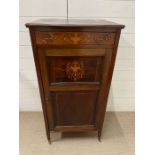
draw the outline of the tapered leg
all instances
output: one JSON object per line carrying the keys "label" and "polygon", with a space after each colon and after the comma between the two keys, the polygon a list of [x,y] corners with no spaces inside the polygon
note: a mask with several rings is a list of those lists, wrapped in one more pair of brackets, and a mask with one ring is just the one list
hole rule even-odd
{"label": "tapered leg", "polygon": [[103,129],[99,129],[98,132],[98,138],[99,142],[101,142],[102,130]]}
{"label": "tapered leg", "polygon": [[47,138],[50,145],[51,143],[50,131],[48,132],[46,132]]}

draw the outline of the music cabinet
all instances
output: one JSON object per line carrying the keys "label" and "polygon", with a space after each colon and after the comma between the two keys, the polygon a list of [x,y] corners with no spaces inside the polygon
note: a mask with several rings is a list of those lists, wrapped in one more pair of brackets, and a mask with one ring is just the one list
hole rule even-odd
{"label": "music cabinet", "polygon": [[98,137],[100,141],[104,118],[106,110],[108,95],[113,72],[115,61],[121,30],[125,26],[108,21],[100,20],[62,20],[44,19],[29,23],[25,26],[29,28],[34,58],[37,74],[42,105],[45,123],[47,137],[49,142],[51,142],[50,131],[61,132],[95,131],[98,131]]}

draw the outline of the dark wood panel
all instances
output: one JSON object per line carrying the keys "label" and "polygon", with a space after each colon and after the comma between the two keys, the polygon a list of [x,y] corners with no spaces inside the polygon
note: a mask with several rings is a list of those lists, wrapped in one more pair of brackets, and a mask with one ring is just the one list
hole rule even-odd
{"label": "dark wood panel", "polygon": [[95,113],[97,96],[98,92],[96,91],[78,91],[74,92],[68,91],[70,92],[53,92],[52,96],[53,98],[54,107],[55,115],[55,125],[71,126],[82,125],[94,125],[95,123]]}
{"label": "dark wood panel", "polygon": [[88,56],[104,56],[105,54],[105,49],[74,49],[76,48],[72,49],[56,49],[52,48],[54,49],[48,48],[50,49],[44,49],[46,57],[47,56],[65,56],[63,57],[70,56],[83,56],[81,57]]}
{"label": "dark wood panel", "polygon": [[49,128],[52,129],[54,128],[54,123],[53,112],[53,108],[51,102],[53,102],[49,99],[51,98],[49,88],[49,79],[48,75],[47,70],[46,60],[45,53],[41,51],[39,51],[38,53],[39,59],[38,57],[39,61],[39,64],[41,75],[43,82],[42,80],[44,87],[44,101],[45,99],[44,103],[47,109],[48,120]]}
{"label": "dark wood panel", "polygon": [[34,59],[36,70],[37,76],[39,87],[40,96],[42,105],[44,119],[46,132],[47,140],[48,138],[49,143],[51,143],[51,140],[50,133],[52,123],[50,126],[49,118],[50,120],[47,107],[45,103],[45,97],[46,95],[44,90],[43,77],[42,78],[39,62],[39,57],[37,49],[35,42],[35,31],[33,29],[29,29],[31,40],[33,52]]}
{"label": "dark wood panel", "polygon": [[64,56],[66,57],[46,57],[47,60],[48,72],[50,83],[61,82],[99,82],[101,77],[101,69],[103,62],[103,57],[97,57],[99,56],[93,57],[68,57]]}
{"label": "dark wood panel", "polygon": [[95,83],[96,84],[92,83],[87,84],[83,83],[85,84],[73,83],[75,84],[62,84],[50,85],[49,88],[50,91],[71,91],[86,90],[99,90],[100,89],[100,85]]}
{"label": "dark wood panel", "polygon": [[95,131],[98,129],[93,125],[84,125],[76,126],[78,125],[74,126],[56,126],[54,129],[54,131],[58,131],[69,132],[83,132],[86,131],[84,132],[89,131]]}

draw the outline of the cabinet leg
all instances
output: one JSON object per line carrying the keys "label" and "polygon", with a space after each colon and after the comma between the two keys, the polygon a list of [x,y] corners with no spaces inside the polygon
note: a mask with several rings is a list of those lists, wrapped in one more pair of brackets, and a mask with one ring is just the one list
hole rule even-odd
{"label": "cabinet leg", "polygon": [[51,141],[50,132],[46,132],[47,138],[50,145],[51,143]]}
{"label": "cabinet leg", "polygon": [[98,130],[98,138],[99,142],[101,142],[102,130]]}
{"label": "cabinet leg", "polygon": [[49,144],[51,144],[51,139],[48,139]]}

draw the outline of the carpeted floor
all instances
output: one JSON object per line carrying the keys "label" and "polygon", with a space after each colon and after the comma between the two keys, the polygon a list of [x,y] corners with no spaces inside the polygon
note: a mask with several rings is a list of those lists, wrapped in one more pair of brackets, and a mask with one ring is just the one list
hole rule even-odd
{"label": "carpeted floor", "polygon": [[20,115],[20,155],[134,155],[134,113],[125,112],[119,113],[107,112],[104,124],[102,138],[102,142],[98,141],[96,132],[72,133],[65,133],[60,136],[62,137],[58,139],[58,133],[57,138],[52,144],[49,144],[46,138],[43,119],[43,116],[41,112],[21,112]]}

